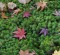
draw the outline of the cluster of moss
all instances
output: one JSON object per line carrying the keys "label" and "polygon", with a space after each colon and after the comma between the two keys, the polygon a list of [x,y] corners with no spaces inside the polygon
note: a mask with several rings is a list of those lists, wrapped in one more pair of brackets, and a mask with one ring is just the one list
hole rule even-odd
{"label": "cluster of moss", "polygon": [[[7,3],[12,1],[17,4],[17,6],[23,11],[17,15],[16,15],[12,18],[4,19],[0,18],[0,55],[19,55],[20,48],[21,49],[23,50],[30,49],[30,51],[35,50],[35,51],[37,54],[35,55],[51,55],[54,51],[55,49],[59,49],[60,47],[60,35],[58,34],[60,29],[60,17],[55,16],[52,14],[55,9],[60,9],[60,1],[58,0],[52,0],[48,1],[48,5],[47,3],[48,7],[43,11],[37,11],[36,9],[31,11],[32,16],[26,19],[27,18],[23,18],[23,16],[22,16],[24,12],[25,11],[29,10],[29,9],[31,6],[32,5],[38,1],[40,0],[33,0],[28,4],[24,5],[20,4],[17,0],[0,0],[1,1]],[[13,38],[13,33],[12,35],[13,31],[15,31],[17,27],[23,28],[23,26],[27,33],[26,38],[26,39],[19,40],[15,38]],[[47,27],[49,32],[47,36],[42,35],[38,35],[37,31],[38,32],[41,28],[45,28],[43,27]],[[9,16],[11,14],[5,13]]]}

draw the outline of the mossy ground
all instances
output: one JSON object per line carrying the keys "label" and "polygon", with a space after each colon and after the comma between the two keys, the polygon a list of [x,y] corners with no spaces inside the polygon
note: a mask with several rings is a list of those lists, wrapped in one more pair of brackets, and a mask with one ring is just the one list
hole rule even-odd
{"label": "mossy ground", "polygon": [[[44,9],[46,10],[42,11],[37,11],[36,9],[31,11],[31,15],[32,13],[31,17],[27,18],[27,19],[22,16],[24,12],[25,11],[29,10],[30,7],[35,3],[39,1],[40,0],[32,0],[29,4],[23,5],[18,2],[18,0],[0,0],[2,2],[3,2],[7,3],[12,1],[12,2],[16,3],[18,7],[23,11],[21,12],[17,15],[16,14],[13,18],[5,19],[1,18],[1,14],[0,17],[0,55],[19,55],[19,51],[22,49],[23,50],[29,49],[31,51],[36,50],[34,51],[38,54],[35,55],[51,55],[51,54],[56,48],[58,50],[60,47],[60,35],[58,35],[58,33],[60,29],[60,17],[55,16],[52,14],[56,8],[57,9],[59,10],[60,8],[60,0],[49,0],[47,5],[48,7]],[[15,38],[13,38],[13,34],[12,34],[16,29],[17,27],[24,28],[26,31],[27,32],[26,39],[19,40]],[[47,27],[49,31],[48,35],[46,36],[42,35],[38,35],[37,33],[41,28],[45,28],[43,27]],[[6,13],[9,17],[10,15],[11,14]]]}

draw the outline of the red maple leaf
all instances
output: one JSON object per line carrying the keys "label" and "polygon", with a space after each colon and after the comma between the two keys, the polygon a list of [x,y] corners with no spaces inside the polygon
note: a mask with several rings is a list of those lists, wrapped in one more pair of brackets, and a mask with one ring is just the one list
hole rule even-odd
{"label": "red maple leaf", "polygon": [[24,11],[23,17],[29,18],[27,17],[31,16],[30,12],[26,11],[25,13]]}
{"label": "red maple leaf", "polygon": [[25,31],[23,27],[23,29],[17,28],[17,31],[13,32],[15,34],[14,37],[19,39],[19,40],[23,38],[26,38],[25,34],[27,33]]}

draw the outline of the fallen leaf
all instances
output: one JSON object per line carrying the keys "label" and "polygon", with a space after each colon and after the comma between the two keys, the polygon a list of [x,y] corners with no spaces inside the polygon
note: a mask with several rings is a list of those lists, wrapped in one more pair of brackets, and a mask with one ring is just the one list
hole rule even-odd
{"label": "fallen leaf", "polygon": [[24,50],[26,51],[20,50],[19,55],[35,55],[35,52],[30,53],[29,50]]}
{"label": "fallen leaf", "polygon": [[48,33],[48,29],[44,28],[40,31],[39,35],[40,34],[44,34],[45,37]]}
{"label": "fallen leaf", "polygon": [[31,5],[30,10],[34,10],[35,8],[36,7],[32,6]]}
{"label": "fallen leaf", "polygon": [[9,2],[8,5],[8,9],[11,9],[12,10],[18,6],[14,3],[13,2]]}
{"label": "fallen leaf", "polygon": [[11,17],[13,17],[16,13],[16,15],[22,10],[19,9],[18,9],[14,10],[14,11]]}
{"label": "fallen leaf", "polygon": [[23,17],[29,18],[27,17],[31,16],[30,12],[26,11],[25,13],[24,11]]}
{"label": "fallen leaf", "polygon": [[2,12],[2,18],[3,18],[7,19],[8,17],[4,14],[6,13]]}
{"label": "fallen leaf", "polygon": [[8,7],[8,11],[12,13],[13,13],[14,10],[17,9],[17,5],[15,3],[11,2],[10,1],[7,5]]}
{"label": "fallen leaf", "polygon": [[26,34],[25,30],[23,29],[17,28],[17,31],[13,32],[14,35],[15,33],[14,37],[19,39],[19,40],[23,38],[26,38],[25,34]]}
{"label": "fallen leaf", "polygon": [[45,9],[44,8],[48,7],[47,6],[47,2],[43,2],[45,1],[41,2],[37,2],[36,4],[37,8],[37,10],[41,8],[41,11]]}
{"label": "fallen leaf", "polygon": [[6,11],[6,4],[5,4],[1,2],[0,3],[0,11]]}
{"label": "fallen leaf", "polygon": [[32,0],[18,0],[20,3],[25,4],[30,2]]}
{"label": "fallen leaf", "polygon": [[56,9],[53,14],[56,16],[60,16],[60,10],[57,11]]}
{"label": "fallen leaf", "polygon": [[60,51],[55,50],[53,54],[51,55],[60,55]]}

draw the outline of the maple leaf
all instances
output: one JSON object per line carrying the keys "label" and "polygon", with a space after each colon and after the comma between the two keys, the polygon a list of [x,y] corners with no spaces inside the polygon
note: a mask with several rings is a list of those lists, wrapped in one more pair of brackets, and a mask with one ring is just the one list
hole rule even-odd
{"label": "maple leaf", "polygon": [[52,55],[60,55],[60,49],[58,52],[56,49]]}
{"label": "maple leaf", "polygon": [[34,10],[35,8],[36,7],[32,6],[31,5],[30,10]]}
{"label": "maple leaf", "polygon": [[11,2],[10,1],[7,5],[8,7],[8,11],[12,13],[16,8],[17,10],[17,5],[15,3]]}
{"label": "maple leaf", "polygon": [[30,53],[29,50],[24,50],[26,51],[20,50],[19,55],[35,55],[35,52]]}
{"label": "maple leaf", "polygon": [[45,1],[41,2],[38,2],[36,3],[37,7],[37,11],[40,7],[42,12],[43,9],[44,10],[45,7],[47,7],[47,2],[43,2]]}
{"label": "maple leaf", "polygon": [[13,2],[9,2],[8,5],[8,9],[11,9],[12,10],[18,6],[14,3]]}
{"label": "maple leaf", "polygon": [[32,0],[18,0],[20,3],[25,4],[30,2]]}
{"label": "maple leaf", "polygon": [[18,9],[14,10],[14,11],[11,17],[12,17],[16,14],[17,14],[22,10],[19,9]]}
{"label": "maple leaf", "polygon": [[6,4],[5,4],[1,2],[0,3],[0,11],[6,11]]}
{"label": "maple leaf", "polygon": [[29,18],[27,17],[31,16],[30,12],[26,11],[25,13],[24,11],[23,17]]}
{"label": "maple leaf", "polygon": [[2,18],[3,18],[7,19],[8,17],[4,14],[6,13],[2,12]]}
{"label": "maple leaf", "polygon": [[53,14],[56,16],[60,16],[60,9],[59,11],[55,10],[55,12]]}
{"label": "maple leaf", "polygon": [[40,34],[44,34],[45,37],[48,33],[48,29],[44,28],[40,31],[39,35]]}
{"label": "maple leaf", "polygon": [[17,28],[17,31],[13,32],[15,35],[14,36],[15,38],[19,38],[19,40],[23,38],[26,38],[25,34],[26,34],[25,30],[23,29]]}

